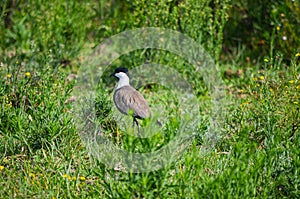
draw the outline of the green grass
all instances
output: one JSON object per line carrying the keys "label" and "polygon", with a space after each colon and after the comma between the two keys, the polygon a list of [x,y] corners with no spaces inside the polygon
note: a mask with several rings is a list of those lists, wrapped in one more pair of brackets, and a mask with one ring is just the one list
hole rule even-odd
{"label": "green grass", "polygon": [[[122,64],[132,68],[150,60],[154,63],[167,64],[181,73],[192,85],[199,104],[199,109],[201,116],[197,131],[185,153],[172,163],[156,171],[140,173],[125,172],[111,169],[90,154],[77,131],[77,124],[72,109],[75,103],[70,99],[76,80],[69,77],[77,73],[94,46],[106,38],[127,28],[132,28],[138,22],[143,25],[143,21],[138,21],[139,9],[135,10],[135,15],[127,15],[132,7],[120,1],[84,1],[69,3],[65,1],[32,1],[9,3],[1,3],[0,47],[0,198],[237,198],[300,198],[300,112],[300,56],[291,55],[291,61],[285,62],[274,51],[265,56],[266,61],[262,60],[254,65],[248,61],[243,48],[239,49],[232,55],[223,54],[224,59],[232,62],[219,61],[218,68],[226,87],[226,93],[231,102],[226,109],[223,119],[222,133],[216,143],[207,142],[203,136],[209,127],[210,105],[209,91],[203,82],[203,77],[190,65],[184,60],[170,53],[158,50],[152,51],[137,50],[121,57],[112,63],[113,68]],[[177,130],[180,126],[180,108],[170,89],[157,85],[151,85],[140,89],[151,105],[160,104],[168,118],[165,128],[166,134],[140,140],[123,132],[112,117],[112,103],[111,95],[115,82],[105,76],[99,82],[95,104],[97,111],[97,119],[100,123],[105,137],[109,138],[114,144],[129,151],[153,151],[169,143],[176,135]],[[210,38],[208,52],[213,52],[213,44],[217,48],[216,55],[220,50],[220,33],[214,38]],[[199,27],[192,29],[193,21],[187,21],[191,36],[198,42],[204,42],[198,36]],[[149,4],[139,5],[135,2],[134,6],[143,9]],[[12,11],[10,24],[7,17],[8,11]],[[166,27],[174,25],[172,20],[163,19],[169,22]],[[219,17],[226,17],[220,10]],[[184,9],[194,9],[182,5]],[[152,16],[160,16],[159,11]],[[212,13],[211,8],[204,12]],[[175,11],[171,17],[177,16]]]}

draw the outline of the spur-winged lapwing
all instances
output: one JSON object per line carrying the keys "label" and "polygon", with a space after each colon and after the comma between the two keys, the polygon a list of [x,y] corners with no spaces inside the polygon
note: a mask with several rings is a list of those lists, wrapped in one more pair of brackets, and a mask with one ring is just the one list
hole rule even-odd
{"label": "spur-winged lapwing", "polygon": [[137,119],[144,119],[148,117],[149,117],[149,107],[144,97],[134,88],[129,84],[129,77],[128,70],[129,69],[125,68],[120,67],[122,68],[117,68],[113,74],[110,75],[118,78],[118,83],[113,96],[113,99],[116,106],[120,112],[127,115],[128,114],[132,111],[133,117],[133,126],[135,122],[138,127],[138,133],[140,137],[140,128]]}

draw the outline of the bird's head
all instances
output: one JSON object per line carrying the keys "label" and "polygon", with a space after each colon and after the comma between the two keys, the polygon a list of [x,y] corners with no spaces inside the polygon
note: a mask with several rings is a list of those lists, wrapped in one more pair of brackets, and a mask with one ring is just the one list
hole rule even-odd
{"label": "bird's head", "polygon": [[114,73],[113,73],[109,76],[113,76],[119,79],[121,79],[123,77],[127,76],[129,79],[129,76],[128,69],[123,67],[118,67],[120,68],[115,69]]}

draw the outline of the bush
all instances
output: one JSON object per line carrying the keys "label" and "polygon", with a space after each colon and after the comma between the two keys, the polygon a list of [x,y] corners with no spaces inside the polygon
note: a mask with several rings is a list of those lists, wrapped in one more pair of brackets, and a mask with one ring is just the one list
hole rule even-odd
{"label": "bush", "polygon": [[299,1],[292,1],[288,0],[284,1],[276,0],[272,0],[267,3],[261,0],[251,1],[240,0],[232,2],[232,8],[230,11],[228,23],[225,28],[225,47],[230,49],[230,46],[235,48],[239,45],[245,45],[247,54],[253,61],[269,55],[269,52],[283,55],[286,60],[290,60],[296,53],[300,51],[300,40],[299,36],[300,32],[299,25],[300,27]]}

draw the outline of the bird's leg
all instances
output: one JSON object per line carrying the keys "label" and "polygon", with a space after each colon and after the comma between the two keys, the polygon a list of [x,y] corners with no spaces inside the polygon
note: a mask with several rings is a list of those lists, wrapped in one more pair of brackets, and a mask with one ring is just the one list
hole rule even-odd
{"label": "bird's leg", "polygon": [[135,122],[138,128],[138,136],[141,137],[140,134],[140,127],[138,122],[135,116],[133,119],[133,127]]}
{"label": "bird's leg", "polygon": [[136,119],[137,118],[133,117],[133,121],[132,126],[134,129],[134,124],[136,123]]}

